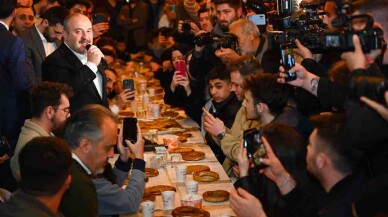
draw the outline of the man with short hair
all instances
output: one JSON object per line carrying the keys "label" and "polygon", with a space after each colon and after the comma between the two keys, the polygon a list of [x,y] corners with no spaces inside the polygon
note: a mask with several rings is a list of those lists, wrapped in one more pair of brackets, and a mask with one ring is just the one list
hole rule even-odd
{"label": "man with short hair", "polygon": [[210,13],[205,7],[201,7],[198,11],[199,24],[200,29],[205,31],[208,32],[212,32],[214,28],[211,18],[211,14]]}
{"label": "man with short hair", "polygon": [[107,90],[107,94],[113,98],[116,98],[116,100],[112,100],[110,103],[110,109],[113,113],[118,114],[119,110],[132,102],[133,101],[128,99],[134,97],[135,92],[133,90],[127,89],[123,90],[121,93],[117,94],[117,92],[115,93],[116,88],[117,90],[117,72],[112,68],[108,68],[104,70],[107,80],[107,85],[106,83]]}
{"label": "man with short hair", "polygon": [[[93,6],[91,2],[87,0],[70,0],[64,5],[70,10],[70,14],[78,13],[86,16],[90,19],[92,19],[92,12]],[[100,37],[100,36],[109,31],[109,23],[107,22],[101,22],[99,23],[93,24],[93,37],[97,42]]]}
{"label": "man with short hair", "polygon": [[24,32],[32,27],[33,27],[34,23],[35,23],[35,19],[33,11],[31,7],[19,6],[16,9],[16,14],[12,27],[12,33],[17,36],[19,36]]}
{"label": "man with short hair", "polygon": [[0,131],[9,141],[13,153],[20,130],[25,120],[30,117],[30,111],[28,103],[28,93],[32,85],[31,81],[26,69],[24,44],[22,40],[9,32],[9,27],[13,20],[15,15],[16,0],[0,0],[0,79]]}
{"label": "man with short hair", "polygon": [[[236,114],[239,110],[241,106],[241,101],[238,100],[235,94],[231,91],[232,87],[230,81],[230,75],[229,71],[225,70],[225,67],[216,67],[208,73],[208,82],[211,99],[204,105],[205,109],[224,123],[226,127],[230,129],[235,120]],[[205,138],[208,144],[216,156],[220,163],[224,163],[225,156],[222,150],[214,141],[210,134],[206,133]],[[202,129],[203,127],[203,121],[202,123]]]}
{"label": "man with short hair", "polygon": [[[232,166],[236,161],[240,142],[242,138],[242,132],[247,129],[258,128],[259,124],[257,120],[248,120],[246,116],[246,111],[244,107],[241,107],[237,113],[234,122],[230,129],[225,127],[225,124],[218,118],[216,118],[206,111],[204,111],[204,127],[206,131],[213,136],[213,139],[221,148],[226,157],[223,166],[228,175],[232,175]],[[262,67],[254,57],[245,55],[240,57],[238,61],[227,65],[227,69],[230,73],[232,89],[231,89],[241,103],[244,99],[244,91],[242,88],[244,78],[253,73],[262,73]]]}
{"label": "man with short hair", "polygon": [[27,143],[25,147],[21,150],[19,159],[21,176],[20,190],[13,193],[10,199],[0,204],[0,216],[9,217],[18,217],[22,216],[39,217],[55,217],[64,216],[57,210],[62,197],[69,187],[72,179],[70,174],[71,168],[71,153],[69,147],[63,140],[53,137],[37,137]]}
{"label": "man with short hair", "polygon": [[240,0],[214,0],[214,3],[216,7],[216,12],[218,20],[218,22],[214,28],[213,32],[218,35],[222,36],[229,31],[229,26],[235,21],[237,21],[241,17],[243,13],[242,8],[242,4]]}
{"label": "man with short hair", "polygon": [[66,124],[64,131],[64,138],[68,143],[71,149],[73,161],[71,173],[72,177],[72,182],[69,189],[65,194],[62,199],[59,209],[65,216],[81,217],[90,216],[98,216],[97,196],[96,189],[90,177],[95,175],[102,174],[109,159],[114,157],[114,147],[117,141],[117,118],[110,110],[100,105],[89,105],[82,108],[72,115]]}
{"label": "man with short hair", "polygon": [[40,18],[42,14],[45,14],[47,10],[53,7],[62,6],[61,0],[60,1],[56,0],[37,0],[39,1],[34,1],[34,3],[32,7],[35,13],[35,17],[36,17]]}
{"label": "man with short hair", "polygon": [[63,22],[65,18],[69,13],[68,10],[60,6],[57,7],[53,7],[48,10],[43,14],[41,14],[41,19],[36,25],[29,29],[24,32],[21,37],[25,43],[26,49],[26,62],[28,66],[29,73],[31,73],[31,77],[34,84],[42,83],[42,76],[41,67],[43,60],[62,44]]}
{"label": "man with short hair", "polygon": [[88,45],[93,43],[92,25],[89,19],[84,15],[76,13],[68,16],[64,22],[64,31],[63,33],[64,43],[50,55],[45,59],[42,65],[42,74],[43,80],[65,83],[69,85],[74,90],[74,96],[70,100],[72,106],[71,111],[72,113],[87,104],[100,104],[108,107],[108,104],[106,90],[106,78],[104,73],[102,67],[99,67],[103,55],[99,48],[93,45],[87,50]]}
{"label": "man with short hair", "polygon": [[19,136],[14,155],[11,159],[11,167],[13,175],[16,180],[20,181],[19,166],[19,153],[28,141],[36,137],[46,136],[47,137],[53,136],[53,132],[62,128],[67,118],[70,117],[70,107],[69,98],[72,94],[70,89],[64,84],[48,82],[43,82],[33,88],[30,94],[30,101],[32,116],[32,118],[26,120]]}

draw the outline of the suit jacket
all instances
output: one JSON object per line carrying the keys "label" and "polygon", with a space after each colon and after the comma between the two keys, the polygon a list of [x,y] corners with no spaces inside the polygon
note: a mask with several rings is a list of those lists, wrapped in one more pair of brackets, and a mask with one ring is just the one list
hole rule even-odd
{"label": "suit jacket", "polygon": [[73,89],[74,95],[70,100],[71,112],[75,111],[87,104],[100,104],[108,108],[108,105],[106,89],[106,77],[101,67],[98,67],[99,69],[97,73],[100,73],[102,78],[102,98],[101,98],[93,81],[96,77],[96,74],[87,66],[82,64],[82,63],[72,51],[63,43],[60,47],[51,54],[43,61],[42,68],[42,77],[43,81],[50,81],[64,83]]}
{"label": "suit jacket", "polygon": [[33,84],[37,84],[42,82],[42,77],[41,66],[43,61],[46,57],[44,46],[37,29],[34,25],[32,28],[30,28],[24,32],[21,36],[25,44],[27,68],[33,83]]}
{"label": "suit jacket", "polygon": [[96,189],[91,179],[86,172],[79,163],[75,159],[73,162],[71,171],[72,181],[70,187],[63,196],[60,204],[59,209],[64,216],[75,217],[96,217],[98,214],[97,196]]}
{"label": "suit jacket", "polygon": [[25,50],[23,41],[8,31],[4,25],[0,24],[0,131],[7,137],[13,148],[14,148],[22,126],[23,126],[24,120],[30,117],[30,111],[28,99],[28,93],[32,85],[25,66]]}
{"label": "suit jacket", "polygon": [[[120,14],[118,18],[118,24],[122,26],[126,26],[128,33],[129,34],[133,33],[133,41],[138,48],[141,48],[147,46],[148,39],[147,26],[148,20],[150,15],[149,8],[148,4],[145,3],[141,1],[137,1],[136,5],[135,6],[132,10],[132,17],[130,17],[130,8],[129,4],[125,4],[121,9]],[[126,17],[126,19],[120,19],[120,15]],[[132,19],[137,19],[137,22],[132,22]]]}

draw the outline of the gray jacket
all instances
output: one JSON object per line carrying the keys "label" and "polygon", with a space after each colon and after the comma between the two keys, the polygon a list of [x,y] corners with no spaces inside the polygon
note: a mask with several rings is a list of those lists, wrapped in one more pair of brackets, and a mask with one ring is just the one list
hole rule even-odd
{"label": "gray jacket", "polygon": [[97,192],[98,206],[98,210],[99,216],[108,216],[120,214],[129,214],[136,213],[138,210],[144,193],[145,185],[145,177],[144,168],[145,162],[139,159],[135,159],[133,168],[131,178],[128,184],[124,190],[122,187],[123,183],[128,176],[129,172],[125,172],[117,168],[117,162],[115,168],[113,168],[113,171],[116,176],[117,184],[112,184],[110,181],[103,177],[93,179]]}

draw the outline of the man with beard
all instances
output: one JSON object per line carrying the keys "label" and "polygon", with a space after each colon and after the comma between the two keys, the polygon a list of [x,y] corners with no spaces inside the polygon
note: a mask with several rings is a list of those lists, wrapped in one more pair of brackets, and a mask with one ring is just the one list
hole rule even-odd
{"label": "man with beard", "polygon": [[106,90],[106,78],[104,73],[102,67],[99,67],[103,55],[99,48],[91,44],[93,43],[93,34],[91,21],[84,15],[77,13],[67,16],[64,22],[64,30],[63,34],[64,42],[61,46],[45,59],[42,65],[42,79],[44,80],[65,83],[69,85],[74,90],[74,96],[70,100],[72,106],[71,111],[72,113],[87,104],[100,104],[108,107],[108,104]]}
{"label": "man with beard", "polygon": [[21,36],[25,44],[26,54],[26,61],[28,68],[33,84],[37,84],[42,82],[42,76],[41,67],[43,60],[55,50],[62,42],[63,22],[65,18],[69,13],[68,10],[60,6],[50,8],[47,12],[41,15],[42,20],[38,22],[35,26],[25,31]]}
{"label": "man with beard", "polygon": [[110,100],[110,109],[113,113],[118,114],[119,110],[130,104],[133,100],[128,100],[133,97],[134,97],[135,93],[133,90],[127,89],[122,90],[122,92],[118,94],[115,90],[117,90],[117,71],[112,68],[108,68],[104,70],[107,80],[106,88],[107,88],[107,96],[113,100]]}
{"label": "man with beard", "polygon": [[56,0],[36,0],[38,1],[34,1],[32,8],[34,12],[36,17],[40,18],[41,16],[47,12],[47,10],[53,7],[61,6],[62,4],[60,1]]}
{"label": "man with beard", "polygon": [[277,73],[279,66],[280,55],[273,55],[277,52],[268,52],[268,42],[267,37],[260,33],[258,27],[254,23],[247,19],[241,19],[236,21],[229,25],[229,33],[230,33],[238,37],[238,43],[240,54],[239,54],[234,50],[230,48],[221,48],[216,50],[215,55],[219,58],[225,63],[232,62],[236,61],[241,55],[253,55],[263,67],[265,72]]}
{"label": "man with beard", "polygon": [[213,33],[223,36],[225,33],[229,31],[229,25],[240,18],[242,15],[242,5],[240,0],[215,0],[214,3],[216,7],[216,12],[218,20],[218,22],[214,28]]}
{"label": "man with beard", "polygon": [[19,154],[23,147],[33,138],[45,136],[54,136],[52,132],[62,128],[66,120],[70,115],[70,107],[69,98],[72,94],[70,89],[64,84],[48,82],[43,82],[33,88],[30,95],[30,99],[32,118],[26,120],[19,136],[14,155],[11,159],[11,168],[13,175],[17,181],[20,181],[19,164],[18,157],[19,159]]}

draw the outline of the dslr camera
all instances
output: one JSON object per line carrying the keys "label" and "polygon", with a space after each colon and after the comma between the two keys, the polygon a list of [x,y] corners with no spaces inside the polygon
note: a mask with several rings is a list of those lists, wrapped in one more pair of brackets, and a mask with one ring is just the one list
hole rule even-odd
{"label": "dslr camera", "polygon": [[247,149],[247,153],[248,159],[252,160],[256,168],[261,169],[262,169],[268,166],[262,163],[263,158],[267,157],[266,151],[263,143],[261,139],[261,134],[259,130],[255,129],[249,129],[244,131],[243,136],[244,141],[243,147]]}
{"label": "dslr camera", "polygon": [[192,22],[189,20],[184,20],[182,24],[182,31],[186,34],[190,34],[191,28],[190,23]]}
{"label": "dslr camera", "polygon": [[230,33],[226,33],[223,37],[210,33],[202,33],[194,37],[194,44],[198,46],[210,45],[214,50],[220,49],[221,47],[224,48],[230,48],[237,52],[239,51],[238,41],[238,37],[235,35]]}

